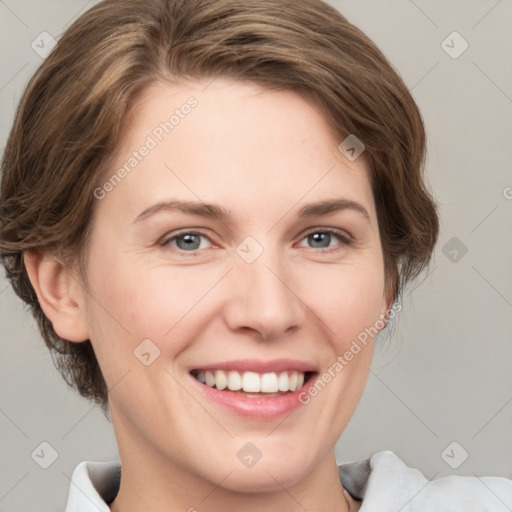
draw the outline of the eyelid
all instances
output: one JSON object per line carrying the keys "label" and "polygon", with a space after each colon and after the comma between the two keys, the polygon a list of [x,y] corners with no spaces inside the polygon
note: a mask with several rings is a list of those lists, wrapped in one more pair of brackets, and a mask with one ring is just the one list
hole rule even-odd
{"label": "eyelid", "polygon": [[[300,243],[310,235],[316,233],[325,233],[335,235],[340,241],[342,247],[352,245],[355,241],[354,237],[351,234],[344,230],[337,228],[325,226],[316,226],[301,233],[299,241]],[[185,228],[168,233],[162,237],[158,243],[162,247],[167,247],[171,241],[176,239],[184,235],[194,235],[207,238],[213,247],[217,247],[211,237],[202,231],[203,228]],[[334,247],[320,248],[309,247],[315,252],[324,253],[334,252],[342,249],[335,245]],[[178,248],[172,248],[177,252],[181,254],[188,254],[192,256],[204,251],[206,249],[197,249],[189,251],[182,250]]]}
{"label": "eyelid", "polygon": [[328,227],[317,227],[307,231],[302,234],[300,241],[301,242],[306,239],[310,235],[316,233],[321,233],[333,235],[339,239],[339,243],[334,246],[331,246],[323,248],[305,247],[316,253],[321,255],[324,254],[332,254],[340,252],[354,245],[356,241],[347,231],[336,228]]}
{"label": "eyelid", "polygon": [[309,235],[317,232],[334,234],[338,236],[343,239],[346,243],[353,242],[355,238],[351,234],[344,230],[337,228],[325,226],[323,227],[317,227],[309,229],[303,233],[301,240],[305,237]]}
{"label": "eyelid", "polygon": [[[165,234],[158,242],[158,245],[164,246],[168,244],[172,240],[184,235],[195,235],[200,236],[206,238],[210,241],[212,245],[215,245],[212,239],[209,235],[205,233],[201,230],[203,228],[183,228],[185,229],[170,232]],[[193,252],[191,251],[181,251],[184,252]]]}

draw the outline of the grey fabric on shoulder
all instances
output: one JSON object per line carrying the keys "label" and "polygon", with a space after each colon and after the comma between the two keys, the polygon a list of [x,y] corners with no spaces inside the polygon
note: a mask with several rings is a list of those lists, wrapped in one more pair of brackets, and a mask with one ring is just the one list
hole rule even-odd
{"label": "grey fabric on shoulder", "polygon": [[352,498],[361,500],[364,497],[369,477],[372,469],[370,463],[370,458],[364,460],[342,464],[343,465],[338,466],[338,474],[343,486],[352,497]]}

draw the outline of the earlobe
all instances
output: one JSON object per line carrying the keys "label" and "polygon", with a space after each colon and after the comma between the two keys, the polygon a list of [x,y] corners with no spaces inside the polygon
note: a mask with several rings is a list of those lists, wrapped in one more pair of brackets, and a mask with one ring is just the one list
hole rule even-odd
{"label": "earlobe", "polygon": [[24,253],[24,261],[30,281],[37,295],[42,310],[52,324],[55,331],[61,338],[74,342],[85,342],[89,337],[84,308],[84,295],[82,287],[75,276],[57,259],[51,256],[44,250],[31,250]]}

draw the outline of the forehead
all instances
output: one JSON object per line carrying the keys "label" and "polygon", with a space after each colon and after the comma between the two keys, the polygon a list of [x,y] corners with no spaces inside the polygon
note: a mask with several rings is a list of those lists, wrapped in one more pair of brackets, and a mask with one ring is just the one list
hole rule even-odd
{"label": "forehead", "polygon": [[108,202],[114,202],[121,211],[141,209],[150,201],[163,201],[170,197],[226,204],[229,208],[265,212],[268,208],[300,206],[301,202],[336,197],[363,202],[371,214],[375,215],[373,200],[366,164],[362,156],[352,163],[338,149],[340,142],[316,108],[295,92],[270,90],[255,84],[218,79],[180,84],[157,83],[147,88],[138,99],[127,121],[127,128],[110,170],[111,176],[123,168],[122,178],[107,197]]}

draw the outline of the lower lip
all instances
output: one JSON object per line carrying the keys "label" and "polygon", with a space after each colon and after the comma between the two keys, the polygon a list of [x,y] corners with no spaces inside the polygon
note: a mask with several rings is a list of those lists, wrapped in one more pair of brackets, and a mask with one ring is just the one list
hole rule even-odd
{"label": "lower lip", "polygon": [[232,412],[241,416],[265,419],[275,419],[289,414],[300,407],[304,405],[299,399],[299,396],[304,396],[310,386],[314,384],[316,375],[314,373],[305,384],[298,390],[281,396],[267,397],[251,397],[228,391],[220,391],[199,382],[196,378],[189,374],[190,378],[197,384],[208,399],[228,409]]}

